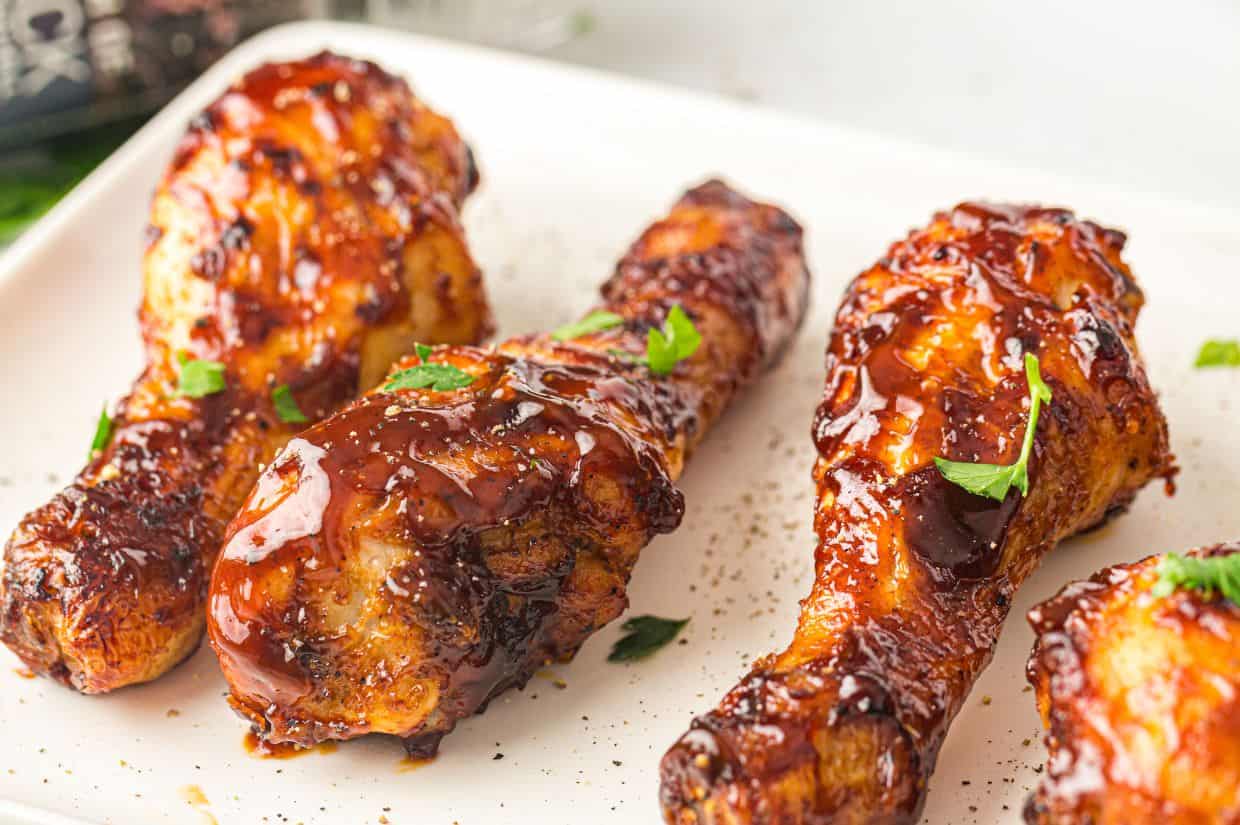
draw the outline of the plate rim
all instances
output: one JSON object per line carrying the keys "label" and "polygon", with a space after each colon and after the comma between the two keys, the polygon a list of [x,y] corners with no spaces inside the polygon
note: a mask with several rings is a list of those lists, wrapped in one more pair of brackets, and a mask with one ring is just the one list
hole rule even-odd
{"label": "plate rim", "polygon": [[[1095,181],[1032,166],[1007,163],[994,158],[868,130],[715,93],[638,78],[608,70],[558,61],[554,59],[361,23],[305,19],[274,26],[239,43],[176,96],[53,207],[0,254],[0,292],[102,192],[161,145],[170,129],[182,130],[192,117],[241,74],[275,56],[269,52],[298,52],[308,55],[326,48],[347,54],[359,40],[382,40],[474,58],[501,66],[506,64],[577,79],[613,89],[676,100],[685,106],[708,107],[762,121],[762,127],[828,135],[835,140],[971,166],[980,171],[990,169],[1008,176],[1039,176],[1051,189],[1067,186],[1108,199],[1121,199],[1142,210],[1173,212],[1187,219],[1204,222],[1206,228],[1233,231],[1240,223],[1240,209],[1134,189],[1104,181]],[[422,83],[396,70],[418,90]]]}

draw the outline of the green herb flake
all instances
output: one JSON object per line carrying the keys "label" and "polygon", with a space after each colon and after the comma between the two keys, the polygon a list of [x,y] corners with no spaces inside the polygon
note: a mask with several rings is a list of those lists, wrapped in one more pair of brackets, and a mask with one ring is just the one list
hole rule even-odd
{"label": "green herb flake", "polygon": [[290,387],[286,384],[281,384],[274,389],[271,397],[278,418],[285,423],[305,423],[309,420],[300,409],[293,395]]}
{"label": "green herb flake", "polygon": [[936,466],[947,480],[976,495],[988,497],[1003,502],[1012,487],[1018,488],[1023,496],[1028,494],[1028,463],[1032,453],[1035,432],[1039,417],[1041,404],[1050,402],[1052,393],[1041,377],[1038,357],[1027,353],[1024,360],[1026,375],[1030,392],[1030,414],[1018,460],[1011,465],[998,465],[951,461],[938,457],[934,459]]}
{"label": "green herb flake", "polygon": [[425,364],[432,352],[432,347],[419,343],[414,343],[415,351],[420,360]]}
{"label": "green herb flake", "polygon": [[681,630],[688,622],[688,618],[681,620],[667,619],[649,615],[644,615],[629,619],[622,625],[622,629],[626,634],[615,643],[608,658],[609,662],[624,662],[648,657],[675,639]]}
{"label": "green herb flake", "polygon": [[608,349],[607,354],[627,362],[646,366],[656,375],[665,376],[673,372],[677,364],[693,355],[701,344],[701,336],[691,320],[680,305],[676,305],[669,312],[662,329],[652,327],[648,330],[646,355],[641,356],[618,349]]}
{"label": "green herb flake", "polygon": [[1169,553],[1158,564],[1159,578],[1151,592],[1156,598],[1164,598],[1179,588],[1201,590],[1208,599],[1216,593],[1235,604],[1240,606],[1240,553],[1207,557],[1203,558]]}
{"label": "green herb flake", "polygon": [[413,367],[401,370],[391,375],[384,387],[385,390],[422,389],[428,388],[438,391],[446,391],[460,389],[468,386],[474,382],[475,377],[454,366],[445,364],[432,363],[417,365]]}
{"label": "green herb flake", "polygon": [[147,118],[140,116],[82,131],[75,131],[33,144],[30,148],[8,153],[0,167],[0,245],[12,241],[34,220],[42,215],[126,140]]}
{"label": "green herb flake", "polygon": [[1212,339],[1204,342],[1201,347],[1194,364],[1198,368],[1223,367],[1240,367],[1240,340],[1232,339],[1228,340]]}
{"label": "green herb flake", "polygon": [[677,363],[691,356],[698,349],[702,338],[680,304],[670,310],[662,330],[652,328],[648,331],[646,364],[657,375],[668,375],[673,371]]}
{"label": "green herb flake", "polygon": [[596,311],[589,314],[579,321],[559,327],[550,334],[556,341],[565,341],[582,337],[597,332],[603,331],[624,324],[624,318],[616,313],[605,311]]}
{"label": "green herb flake", "polygon": [[93,438],[88,458],[92,458],[106,448],[110,441],[113,430],[113,418],[108,414],[106,404],[102,407]]}
{"label": "green herb flake", "polygon": [[225,373],[225,365],[220,362],[204,360],[190,359],[183,353],[178,353],[178,359],[181,365],[178,387],[178,394],[186,397],[199,398],[220,392],[226,388]]}

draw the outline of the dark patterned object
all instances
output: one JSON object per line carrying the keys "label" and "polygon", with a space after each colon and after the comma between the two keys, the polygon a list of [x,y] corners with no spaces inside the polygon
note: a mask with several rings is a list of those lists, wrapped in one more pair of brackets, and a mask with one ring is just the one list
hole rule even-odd
{"label": "dark patterned object", "polygon": [[30,0],[20,3],[0,3],[0,149],[125,118],[152,113],[239,41],[269,26],[303,16],[303,0]]}

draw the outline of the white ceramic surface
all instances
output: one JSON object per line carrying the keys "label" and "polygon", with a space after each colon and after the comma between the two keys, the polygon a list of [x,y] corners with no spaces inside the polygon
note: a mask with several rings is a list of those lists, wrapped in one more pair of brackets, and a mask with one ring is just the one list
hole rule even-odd
{"label": "white ceramic surface", "polygon": [[[813,315],[785,364],[761,381],[709,439],[682,480],[689,508],[682,529],[648,547],[631,583],[632,612],[691,617],[686,640],[645,662],[621,666],[604,661],[619,628],[601,630],[571,662],[504,696],[445,740],[439,760],[415,771],[402,771],[399,743],[377,738],[286,761],[257,760],[242,749],[244,727],[222,702],[224,684],[207,648],[164,680],[104,697],[84,698],[43,680],[22,678],[15,657],[0,651],[0,822],[196,823],[374,823],[564,823],[655,823],[658,758],[695,713],[710,708],[751,659],[785,643],[811,571],[809,422],[822,385],[822,353],[831,317],[846,282],[932,211],[969,197],[1010,198],[1062,204],[1130,232],[1129,258],[1149,297],[1138,329],[1155,385],[1161,390],[1183,472],[1176,498],[1148,488],[1127,517],[1058,549],[1020,595],[994,661],[953,727],[932,784],[925,823],[1014,823],[1043,756],[1034,704],[1022,674],[1032,637],[1020,617],[1032,602],[1107,563],[1238,536],[1240,372],[1191,370],[1202,337],[1240,333],[1240,214],[1083,185],[696,95],[530,60],[364,28],[305,23],[273,31],[241,47],[187,91],[0,259],[0,533],[57,489],[80,467],[102,399],[118,396],[138,369],[139,249],[149,193],[186,121],[238,74],[265,59],[296,56],[324,46],[377,60],[454,118],[476,149],[485,183],[465,215],[476,256],[486,272],[503,334],[559,325],[591,303],[597,286],[635,234],[689,185],[717,173],[753,194],[781,202],[805,223],[815,282]],[[191,805],[186,786],[198,787],[209,804]]]}

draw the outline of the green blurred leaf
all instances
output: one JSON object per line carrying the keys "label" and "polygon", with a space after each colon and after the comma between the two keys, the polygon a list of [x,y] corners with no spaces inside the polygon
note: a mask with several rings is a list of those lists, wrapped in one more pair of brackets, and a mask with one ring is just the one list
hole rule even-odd
{"label": "green blurred leaf", "polygon": [[682,620],[668,619],[650,615],[645,615],[631,618],[622,625],[622,629],[626,634],[615,643],[607,661],[620,662],[644,658],[652,654],[673,640],[688,622],[688,618]]}
{"label": "green blurred leaf", "polygon": [[57,137],[28,148],[7,153],[0,165],[0,243],[9,243],[35,220],[44,214],[127,139],[141,125],[141,120],[129,120],[70,135]]}

